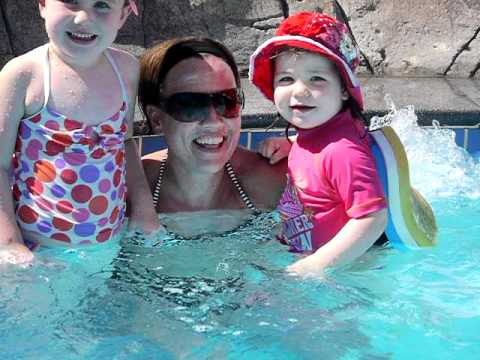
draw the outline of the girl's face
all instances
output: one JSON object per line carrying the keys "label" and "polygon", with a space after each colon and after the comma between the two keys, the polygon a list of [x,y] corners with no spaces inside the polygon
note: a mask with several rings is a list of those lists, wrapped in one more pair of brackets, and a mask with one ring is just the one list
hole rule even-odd
{"label": "girl's face", "polygon": [[125,6],[125,0],[44,0],[39,2],[40,13],[45,22],[46,30],[53,49],[63,60],[69,63],[90,63],[96,61],[105,49],[111,46],[117,35],[118,30],[122,27],[130,12],[130,8]]}
{"label": "girl's face", "polygon": [[[238,144],[240,132],[240,112],[238,107],[234,117],[230,114],[226,118],[223,114],[210,103],[207,110],[203,112],[203,117],[200,121],[188,122],[177,121],[173,116],[157,108],[158,115],[156,116],[165,136],[169,151],[169,161],[180,161],[183,167],[190,168],[194,171],[201,172],[215,172],[222,171],[225,164],[231,157]],[[213,55],[205,55],[201,58],[189,58],[179,62],[170,70],[165,78],[162,89],[162,97],[167,98],[180,93],[192,93],[213,94],[237,87],[233,72],[225,61]],[[196,117],[193,111],[192,117]]]}
{"label": "girl's face", "polygon": [[298,52],[286,51],[279,54],[275,59],[274,90],[274,101],[278,111],[282,117],[297,128],[308,129],[319,126],[327,122],[342,109],[343,101],[348,100],[348,93],[343,89],[340,77],[333,63],[320,55],[304,51]]}

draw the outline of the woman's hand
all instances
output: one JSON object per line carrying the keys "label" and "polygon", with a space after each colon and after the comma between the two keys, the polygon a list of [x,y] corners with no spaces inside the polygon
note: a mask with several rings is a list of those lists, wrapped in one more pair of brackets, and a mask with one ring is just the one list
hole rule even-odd
{"label": "woman's hand", "polygon": [[291,265],[287,266],[286,271],[289,275],[298,276],[304,278],[322,278],[324,275],[325,266],[324,266],[319,262],[314,259],[313,254],[302,259],[297,261]]}
{"label": "woman's hand", "polygon": [[271,137],[262,141],[258,144],[257,151],[259,153],[263,156],[269,159],[270,164],[274,164],[287,157],[289,153],[291,147],[291,143],[284,137]]}
{"label": "woman's hand", "polygon": [[22,243],[16,242],[11,242],[5,245],[0,245],[0,265],[9,264],[22,265],[26,265],[32,263],[34,256],[32,252]]}

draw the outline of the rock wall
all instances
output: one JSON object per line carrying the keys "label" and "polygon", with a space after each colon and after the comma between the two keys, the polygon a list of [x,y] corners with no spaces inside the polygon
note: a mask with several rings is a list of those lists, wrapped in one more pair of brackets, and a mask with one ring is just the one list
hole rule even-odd
{"label": "rock wall", "polygon": [[[376,76],[443,76],[480,79],[480,0],[339,0],[350,20],[350,25],[365,56],[360,72],[369,73],[366,63],[370,64]],[[316,10],[333,13],[332,1],[318,0],[138,0],[140,17],[131,16],[117,38],[117,44],[139,55],[144,49],[159,41],[175,36],[198,35],[213,37],[225,43],[234,53],[242,71],[246,73],[248,58],[258,44],[270,37],[278,23],[288,15],[301,10]],[[0,0],[0,66],[16,55],[21,54],[47,41],[42,20],[38,13],[38,2],[29,0]]]}

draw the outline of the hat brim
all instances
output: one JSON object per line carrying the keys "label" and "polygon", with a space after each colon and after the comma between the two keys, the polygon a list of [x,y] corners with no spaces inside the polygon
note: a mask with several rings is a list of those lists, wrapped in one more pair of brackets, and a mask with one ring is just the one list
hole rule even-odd
{"label": "hat brim", "polygon": [[319,54],[326,57],[335,64],[344,82],[346,89],[362,110],[363,108],[363,98],[361,92],[359,80],[345,61],[323,45],[309,38],[301,36],[286,35],[284,36],[277,36],[268,40],[258,47],[254,53],[250,56],[249,78],[252,83],[262,92],[267,99],[273,101],[273,56],[277,53],[279,49],[287,47],[300,49]]}

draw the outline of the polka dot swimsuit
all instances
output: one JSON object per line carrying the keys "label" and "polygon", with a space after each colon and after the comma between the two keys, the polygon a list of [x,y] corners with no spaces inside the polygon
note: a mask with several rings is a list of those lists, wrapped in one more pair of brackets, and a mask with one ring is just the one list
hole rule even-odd
{"label": "polka dot swimsuit", "polygon": [[45,237],[72,245],[79,245],[103,242],[109,240],[121,230],[125,214],[126,187],[125,182],[125,154],[124,141],[127,129],[127,94],[117,67],[107,50],[105,53],[120,82],[123,100],[121,107],[114,115],[94,126],[88,126],[64,116],[47,107],[50,90],[50,69],[48,59],[48,47],[44,46],[38,49],[45,58],[44,73],[44,105],[39,113],[21,120],[18,132],[13,159],[13,196],[15,204],[15,213],[22,231],[33,232]]}

